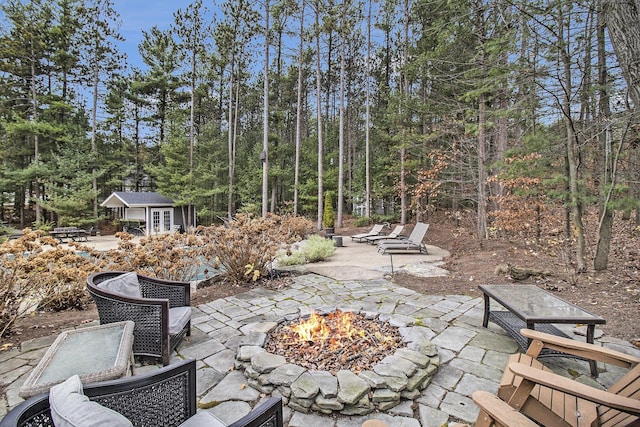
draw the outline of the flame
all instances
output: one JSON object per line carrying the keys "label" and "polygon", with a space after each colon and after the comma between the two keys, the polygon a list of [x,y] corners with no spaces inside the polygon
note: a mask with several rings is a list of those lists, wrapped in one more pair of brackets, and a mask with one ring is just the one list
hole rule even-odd
{"label": "flame", "polygon": [[326,316],[322,316],[314,312],[310,316],[306,321],[302,321],[294,325],[289,326],[288,329],[295,333],[299,341],[316,342],[328,342],[332,349],[340,345],[340,341],[346,339],[352,341],[359,336],[364,336],[367,332],[355,328],[352,321],[354,317],[353,313],[336,310]]}

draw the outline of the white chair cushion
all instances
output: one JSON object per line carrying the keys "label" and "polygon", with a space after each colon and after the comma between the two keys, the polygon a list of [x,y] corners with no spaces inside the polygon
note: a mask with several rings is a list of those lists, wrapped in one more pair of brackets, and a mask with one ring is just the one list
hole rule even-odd
{"label": "white chair cushion", "polygon": [[191,417],[179,425],[179,427],[225,427],[226,425],[220,421],[216,416],[205,410],[201,410],[203,411],[198,411],[195,415]]}
{"label": "white chair cushion", "polygon": [[90,401],[88,397],[83,394],[83,387],[78,375],[74,375],[62,383],[51,388],[49,395],[49,399],[53,423],[57,427],[87,427],[91,426],[108,427],[132,427],[132,423],[122,415],[95,402]]}
{"label": "white chair cushion", "polygon": [[106,291],[128,297],[137,298],[141,298],[141,294],[138,280],[136,272],[129,272],[104,281],[97,284],[98,287]]}
{"label": "white chair cushion", "polygon": [[185,326],[191,318],[191,308],[188,306],[184,307],[178,307],[170,308],[169,311],[168,327],[169,335],[175,335],[179,333]]}

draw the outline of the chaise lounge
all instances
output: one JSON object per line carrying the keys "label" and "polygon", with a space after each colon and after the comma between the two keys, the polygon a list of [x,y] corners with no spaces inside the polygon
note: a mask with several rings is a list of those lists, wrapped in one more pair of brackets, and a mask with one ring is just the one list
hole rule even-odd
{"label": "chaise lounge", "polygon": [[402,252],[417,251],[423,253],[428,254],[427,248],[422,241],[429,227],[429,224],[418,222],[407,239],[401,240],[384,240],[378,244],[378,252],[384,253],[392,251],[404,251]]}
{"label": "chaise lounge", "polygon": [[384,224],[375,224],[370,231],[362,233],[359,233],[351,236],[351,240],[353,241],[362,242],[367,237],[380,235],[384,227]]}
{"label": "chaise lounge", "polygon": [[368,242],[374,244],[379,243],[383,241],[390,240],[398,241],[406,238],[406,236],[402,236],[401,234],[404,229],[404,225],[397,225],[392,232],[387,235],[382,235],[370,236],[364,237]]}

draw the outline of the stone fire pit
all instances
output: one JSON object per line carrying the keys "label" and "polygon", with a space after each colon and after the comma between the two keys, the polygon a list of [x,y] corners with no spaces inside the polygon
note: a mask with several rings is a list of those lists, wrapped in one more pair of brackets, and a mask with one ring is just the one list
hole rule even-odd
{"label": "stone fire pit", "polygon": [[[344,415],[363,415],[376,411],[386,411],[406,400],[414,400],[420,396],[420,391],[427,387],[440,364],[437,347],[426,338],[430,334],[430,330],[424,327],[415,325],[396,325],[406,346],[398,349],[368,370],[356,374],[348,370],[339,370],[335,376],[327,371],[311,371],[296,364],[286,362],[285,357],[267,352],[264,348],[269,333],[279,325],[275,322],[262,322],[244,326],[241,330],[245,336],[240,340],[236,356],[236,369],[243,369],[249,385],[262,393],[269,394],[275,393],[281,395],[290,408],[300,412],[307,413],[312,410],[327,414],[336,413]],[[382,321],[389,320],[376,313],[359,313],[370,318]]]}

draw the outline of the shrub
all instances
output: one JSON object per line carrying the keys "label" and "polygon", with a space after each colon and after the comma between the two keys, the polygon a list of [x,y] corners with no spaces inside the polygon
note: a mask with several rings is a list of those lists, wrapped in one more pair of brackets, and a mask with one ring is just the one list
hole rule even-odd
{"label": "shrub", "polygon": [[326,228],[334,227],[335,221],[335,214],[332,202],[332,196],[331,192],[326,192],[324,196],[323,222],[323,226]]}
{"label": "shrub", "polygon": [[286,252],[276,257],[277,260],[277,264],[281,266],[302,265],[306,263],[306,259],[304,254],[301,250],[297,250],[287,254]]}
{"label": "shrub", "polygon": [[281,218],[281,224],[280,226],[283,232],[289,235],[291,239],[297,240],[299,241],[304,240],[307,236],[315,231],[315,224],[309,220],[300,216],[286,215]]}
{"label": "shrub", "polygon": [[371,217],[374,223],[395,223],[399,222],[400,219],[398,214],[391,214],[385,215],[377,214],[373,214]]}
{"label": "shrub", "polygon": [[302,245],[301,251],[304,255],[305,259],[310,263],[322,261],[330,257],[335,251],[334,240],[324,238],[318,235],[313,235],[308,238],[303,246]]}
{"label": "shrub", "polygon": [[0,247],[0,315],[1,319],[0,332],[5,333],[9,331],[14,321],[33,309],[63,310],[70,308],[83,308],[91,299],[84,289],[87,276],[104,266],[104,261],[99,252],[87,252],[83,254],[71,249],[63,249],[54,238],[45,235],[42,230],[25,229],[22,237],[13,241],[3,243]]}
{"label": "shrub", "polygon": [[13,326],[16,321],[37,307],[38,301],[31,296],[39,287],[36,281],[37,275],[27,275],[17,270],[13,269],[0,268],[0,337],[10,334]]}
{"label": "shrub", "polygon": [[232,282],[239,284],[251,282],[270,274],[271,264],[275,257],[278,250],[295,241],[297,235],[287,226],[288,222],[281,217],[274,215],[269,215],[265,218],[253,218],[249,215],[239,214],[229,222],[227,226],[203,227],[199,230],[204,242],[203,257],[210,259],[216,259],[224,268],[226,277]]}
{"label": "shrub", "polygon": [[363,217],[359,217],[355,222],[355,226],[360,227],[367,226],[373,224],[373,222],[372,218],[364,216]]}
{"label": "shrub", "polygon": [[185,234],[173,233],[147,237],[140,239],[138,246],[132,242],[133,235],[124,232],[120,232],[115,234],[120,240],[117,249],[107,251],[108,269],[132,271],[166,280],[187,281],[195,279],[202,265],[212,265],[213,263],[203,255],[204,242],[202,237],[192,234]]}

